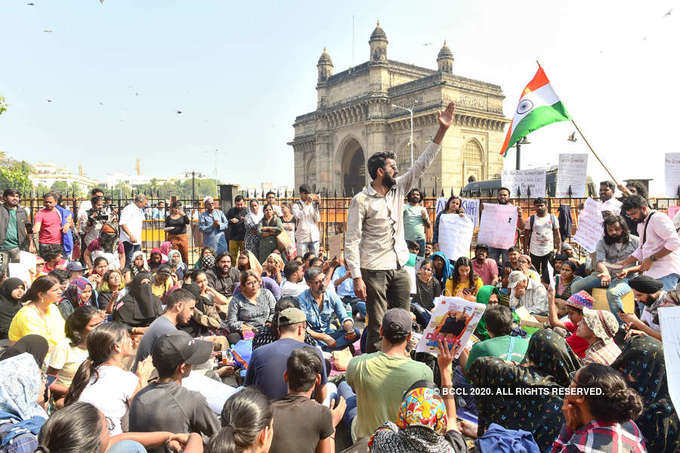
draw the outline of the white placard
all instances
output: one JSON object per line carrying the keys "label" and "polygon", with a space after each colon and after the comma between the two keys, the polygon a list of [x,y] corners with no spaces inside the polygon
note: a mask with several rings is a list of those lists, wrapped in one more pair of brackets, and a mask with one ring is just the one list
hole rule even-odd
{"label": "white placard", "polygon": [[665,176],[666,196],[670,198],[677,198],[680,185],[680,153],[665,153]]}
{"label": "white placard", "polygon": [[671,400],[677,412],[680,407],[680,329],[675,328],[680,324],[680,307],[660,307],[658,310],[661,333],[663,344],[667,383]]}
{"label": "white placard", "polygon": [[580,213],[578,219],[578,227],[573,239],[577,243],[590,253],[595,251],[598,241],[602,238],[604,233],[602,216],[603,204],[592,199],[593,198],[589,198],[585,201],[583,210]]}
{"label": "white placard", "polygon": [[28,269],[35,271],[37,264],[37,255],[24,251],[20,251],[19,262],[23,265]]}
{"label": "white placard", "polygon": [[528,169],[526,170],[503,170],[502,175],[502,186],[511,189],[511,197],[525,197],[537,198],[546,196],[546,169]]}
{"label": "white placard", "polygon": [[467,344],[486,308],[484,304],[473,302],[457,297],[439,297],[434,299],[434,306],[430,320],[416,348],[416,352],[426,352],[437,356],[439,352],[438,342],[446,339],[454,351],[454,357],[457,358]]}
{"label": "white placard", "polygon": [[28,268],[24,264],[18,263],[8,263],[8,272],[10,278],[18,278],[24,282],[26,288],[30,287],[31,279],[31,275]]}
{"label": "white placard", "polygon": [[484,244],[490,247],[507,250],[515,244],[516,229],[518,214],[517,207],[511,205],[489,204],[484,202],[480,222],[480,226],[477,239],[477,244]]}
{"label": "white placard", "polygon": [[468,217],[457,214],[441,214],[439,222],[439,227],[438,240],[439,248],[446,256],[450,260],[456,261],[461,256],[469,257],[470,252],[470,248],[474,227],[472,220]]}
{"label": "white placard", "polygon": [[[463,210],[469,218],[473,221],[474,227],[479,227],[479,222],[480,200],[476,199],[461,198],[461,206]],[[435,210],[435,217],[444,210],[448,197],[441,197],[437,199]]]}
{"label": "white placard", "polygon": [[570,196],[569,191],[569,187],[571,187],[571,197],[581,198],[586,196],[586,182],[587,172],[588,154],[569,154],[559,154],[559,161],[556,188],[556,197],[561,197],[565,198]]}

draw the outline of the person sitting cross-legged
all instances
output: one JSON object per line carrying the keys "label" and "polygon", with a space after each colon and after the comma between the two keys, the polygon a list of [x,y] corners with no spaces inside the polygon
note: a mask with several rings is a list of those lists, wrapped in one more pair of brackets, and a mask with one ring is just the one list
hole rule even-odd
{"label": "person sitting cross-legged", "polygon": [[[325,351],[345,349],[360,337],[360,333],[354,326],[352,318],[348,315],[342,302],[335,292],[326,291],[326,279],[320,267],[310,267],[305,272],[305,279],[310,288],[299,295],[300,308],[305,312],[310,333]],[[342,325],[342,329],[334,329],[331,324],[333,313]]]}

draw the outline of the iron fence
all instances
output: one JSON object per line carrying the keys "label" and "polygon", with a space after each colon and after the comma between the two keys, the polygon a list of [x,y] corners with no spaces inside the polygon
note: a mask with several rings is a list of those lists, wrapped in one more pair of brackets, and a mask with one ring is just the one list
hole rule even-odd
{"label": "iron fence", "polygon": [[[153,193],[147,195],[148,206],[145,212],[147,218],[143,224],[142,249],[148,252],[155,247],[159,247],[165,240],[164,221],[169,212],[169,207],[172,202],[179,201],[190,220],[190,226],[187,230],[190,248],[190,265],[197,261],[202,245],[202,236],[198,229],[198,215],[205,210],[203,200],[195,199],[162,198]],[[337,195],[337,193],[321,192],[319,206],[321,218],[320,225],[321,243],[327,250],[333,249],[338,254],[344,243],[346,228],[346,221],[351,198]],[[569,206],[573,221],[574,232],[578,225],[578,214],[587,198],[552,198],[545,198],[549,212],[557,215],[560,206]],[[106,205],[117,217],[123,208],[133,201],[134,197],[118,197],[113,195],[108,197]],[[664,213],[672,206],[680,206],[680,198],[652,198],[648,201],[652,207]],[[519,207],[524,219],[533,213],[533,198],[513,198],[512,202]],[[43,206],[42,197],[21,199],[21,204],[29,211],[31,220],[37,211]],[[423,204],[430,216],[431,222],[434,223],[438,198],[447,198],[441,192],[439,197],[432,196],[424,197]],[[61,204],[77,215],[78,209],[84,198],[71,196],[62,196]],[[277,198],[279,204],[298,202],[300,198],[293,193],[286,196]],[[470,197],[474,199],[479,199],[481,203],[497,203],[494,197]],[[221,205],[220,200],[215,198],[215,208],[219,209]],[[266,200],[261,197],[256,197],[261,206]],[[248,198],[244,191],[244,198]]]}

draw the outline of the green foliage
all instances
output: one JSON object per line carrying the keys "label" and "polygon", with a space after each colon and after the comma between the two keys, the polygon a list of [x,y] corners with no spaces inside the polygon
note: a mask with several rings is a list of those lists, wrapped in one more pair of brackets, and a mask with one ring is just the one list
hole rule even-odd
{"label": "green foliage", "polygon": [[10,158],[6,158],[4,153],[0,153],[0,189],[13,188],[17,188],[24,194],[29,194],[33,186],[29,177],[31,168],[29,164],[23,161],[20,162]]}
{"label": "green foliage", "polygon": [[[172,182],[166,181],[162,183],[154,177],[149,184],[135,185],[133,191],[145,193],[154,198],[159,198],[168,199],[174,195],[179,199],[192,199],[192,179],[188,179],[184,181],[176,181]],[[206,196],[217,196],[217,189],[214,179],[201,179],[197,178],[195,181],[195,198],[200,199]],[[118,185],[116,189],[116,195],[118,192]]]}
{"label": "green foliage", "polygon": [[6,100],[4,97],[0,96],[0,114],[1,114],[7,110],[7,105]]}
{"label": "green foliage", "polygon": [[55,181],[50,188],[50,191],[55,192],[57,192],[61,194],[67,194],[65,193],[69,191],[69,185],[64,181]]}

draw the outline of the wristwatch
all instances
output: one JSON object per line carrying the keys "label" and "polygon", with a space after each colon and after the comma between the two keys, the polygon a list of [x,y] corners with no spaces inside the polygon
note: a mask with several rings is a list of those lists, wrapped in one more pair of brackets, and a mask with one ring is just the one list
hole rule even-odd
{"label": "wristwatch", "polygon": [[655,255],[652,255],[649,257],[652,262],[656,262],[657,261],[657,257],[656,259]]}

